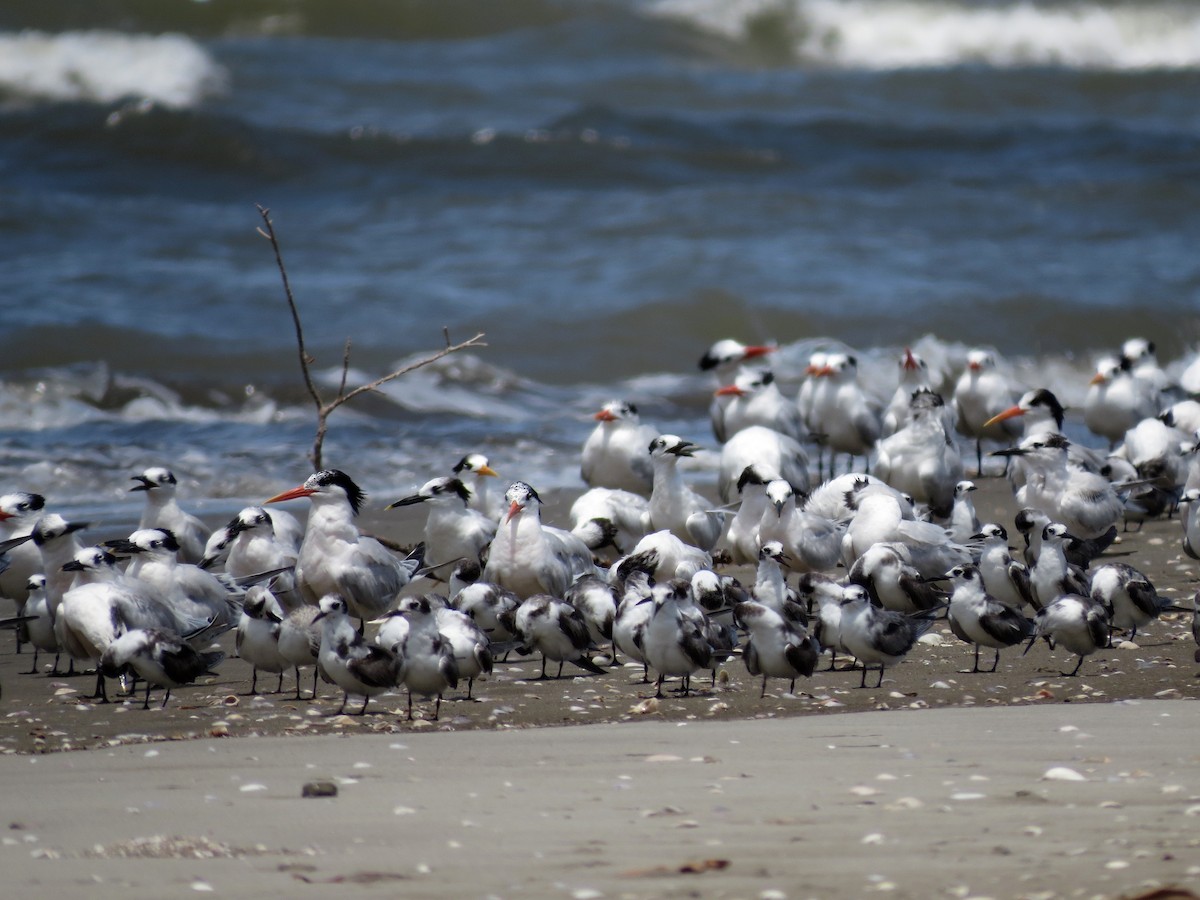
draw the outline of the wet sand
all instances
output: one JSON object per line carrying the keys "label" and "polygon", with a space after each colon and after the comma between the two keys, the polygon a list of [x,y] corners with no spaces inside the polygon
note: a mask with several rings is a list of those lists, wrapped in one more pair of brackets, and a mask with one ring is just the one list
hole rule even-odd
{"label": "wet sand", "polygon": [[[62,893],[74,885],[105,896],[153,896],[167,884],[246,896],[304,889],[303,880],[350,879],[368,891],[408,896],[783,896],[857,896],[872,889],[898,896],[1121,896],[1135,893],[1150,880],[1197,885],[1200,860],[1191,817],[1200,814],[1193,726],[1200,689],[1188,614],[1169,614],[1139,633],[1136,642],[1089,656],[1077,678],[1065,678],[1075,659],[1039,643],[1025,656],[1007,650],[995,674],[971,674],[971,650],[941,625],[875,688],[859,689],[859,671],[819,672],[788,695],[786,682],[771,681],[766,698],[736,658],[693,696],[653,700],[637,666],[594,677],[568,664],[561,679],[537,681],[540,659],[513,657],[475,685],[476,702],[449,700],[434,723],[430,703],[417,703],[417,722],[406,722],[403,692],[374,699],[366,716],[332,716],[342,698],[325,684],[317,702],[294,701],[290,674],[283,693],[248,697],[249,667],[230,658],[203,684],[175,691],[166,709],[141,710],[141,698],[102,706],[79,699],[93,688],[94,678],[20,674],[33,656],[0,650],[0,771],[13,805],[3,853],[8,871],[30,889]],[[1157,521],[1124,536],[1103,560],[1124,560],[1146,571],[1162,593],[1190,606],[1200,568],[1180,552],[1178,521]],[[983,479],[977,495],[981,517],[1010,525],[1016,507],[999,479]],[[365,527],[403,543],[418,539],[421,517],[371,513]],[[299,800],[304,781],[340,778],[339,798]],[[1039,780],[1052,765],[1068,766],[1090,780],[1077,783]],[[174,863],[91,858],[97,844],[103,857],[126,852],[173,858]],[[127,843],[158,835],[182,837],[181,845]],[[548,504],[547,519],[561,522],[568,497]],[[680,875],[671,870],[714,859],[705,872]],[[197,862],[178,858],[191,852],[214,857]]]}

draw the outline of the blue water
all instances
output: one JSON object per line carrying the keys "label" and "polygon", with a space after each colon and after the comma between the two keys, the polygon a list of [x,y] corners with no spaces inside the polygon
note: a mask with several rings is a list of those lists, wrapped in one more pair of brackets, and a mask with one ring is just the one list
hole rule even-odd
{"label": "blue water", "polygon": [[573,456],[605,398],[629,395],[663,428],[710,442],[704,410],[712,383],[694,364],[711,341],[728,336],[789,346],[775,363],[792,389],[809,348],[834,340],[858,349],[886,395],[895,352],[921,337],[951,373],[969,345],[995,346],[1029,385],[1046,383],[1078,403],[1095,358],[1135,333],[1155,339],[1163,361],[1177,370],[1200,338],[1200,18],[1195,4],[1126,2],[1033,3],[747,0],[335,3],[331,0],[98,2],[68,8],[17,0],[0,9],[0,381],[0,485],[43,491],[60,504],[123,504],[129,475],[151,464],[170,464],[196,502],[224,509],[303,477],[314,424],[300,379],[291,320],[255,204],[270,207],[312,354],[331,392],[348,338],[355,384],[443,344],[484,331],[488,345],[334,414],[326,455],[376,492],[408,488],[482,447],[505,474],[552,486],[578,485]]}

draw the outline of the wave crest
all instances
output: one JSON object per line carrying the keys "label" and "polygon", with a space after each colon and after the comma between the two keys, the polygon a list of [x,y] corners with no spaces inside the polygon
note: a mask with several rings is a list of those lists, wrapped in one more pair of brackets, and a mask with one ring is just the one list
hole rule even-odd
{"label": "wave crest", "polygon": [[223,89],[227,81],[224,69],[194,40],[179,34],[148,35],[101,31],[77,31],[54,34],[36,31],[0,34],[0,95],[43,101],[77,101],[110,103],[129,98],[137,98],[173,108],[191,108],[207,96]]}
{"label": "wave crest", "polygon": [[1200,68],[1200,7],[1176,2],[1084,2],[1043,5],[1027,2],[968,5],[944,0],[657,0],[650,8],[656,16],[679,20],[734,40],[778,46],[782,35],[795,60],[841,68],[880,70],[980,65],[1002,68],[1049,66],[1097,70],[1182,69]]}

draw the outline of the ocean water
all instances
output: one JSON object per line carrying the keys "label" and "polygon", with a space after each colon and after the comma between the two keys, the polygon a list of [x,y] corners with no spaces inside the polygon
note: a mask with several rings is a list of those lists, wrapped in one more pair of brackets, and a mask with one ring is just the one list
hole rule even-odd
{"label": "ocean water", "polygon": [[484,332],[487,346],[407,377],[332,415],[325,462],[348,470],[382,503],[482,448],[504,476],[546,487],[578,487],[576,455],[600,402],[630,397],[661,427],[713,446],[705,412],[713,384],[695,362],[718,337],[779,343],[774,363],[790,391],[813,347],[852,346],[881,394],[889,394],[896,354],[912,343],[951,377],[972,345],[993,346],[1026,385],[1047,385],[1078,405],[1096,357],[1135,333],[1156,340],[1162,360],[1176,373],[1200,340],[1200,5],[1152,0],[504,0],[134,0],[63,4],[6,0],[0,14],[0,487],[43,491],[58,508],[120,519],[132,506],[129,476],[154,463],[174,468],[190,505],[222,515],[304,478],[316,419],[303,391],[292,323],[255,204],[270,207],[323,391],[333,392],[348,339],[353,385],[454,341]]}

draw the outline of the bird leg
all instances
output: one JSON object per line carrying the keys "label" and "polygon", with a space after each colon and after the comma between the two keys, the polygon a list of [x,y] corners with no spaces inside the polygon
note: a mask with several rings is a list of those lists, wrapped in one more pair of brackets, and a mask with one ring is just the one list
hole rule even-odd
{"label": "bird leg", "polygon": [[97,684],[95,693],[87,699],[91,699],[96,700],[100,703],[110,703],[106,691],[106,687],[103,674],[101,670],[97,667]]}
{"label": "bird leg", "polygon": [[867,666],[864,661],[863,666],[862,675],[860,683],[860,688],[866,688],[866,684]]}
{"label": "bird leg", "polygon": [[282,693],[283,680],[284,676],[284,672],[282,669],[279,673],[276,694]]}
{"label": "bird leg", "polygon": [[655,698],[658,699],[662,699],[664,696],[662,692],[662,685],[664,680],[664,676],[660,674],[657,680],[656,684],[657,688]]}
{"label": "bird leg", "polygon": [[999,647],[995,651],[995,656],[993,664],[989,672],[993,673],[997,670],[1000,653]]}
{"label": "bird leg", "polygon": [[37,646],[35,648],[32,665],[31,669],[27,672],[21,673],[22,674],[37,674],[38,670],[38,654],[39,652]]}
{"label": "bird leg", "polygon": [[1076,676],[1078,672],[1081,667],[1084,657],[1080,656],[1077,664],[1075,668],[1069,673],[1062,673],[1064,677],[1071,677]]}
{"label": "bird leg", "polygon": [[314,665],[314,674],[312,692],[310,699],[315,701],[317,698],[317,687],[318,667]]}
{"label": "bird leg", "polygon": [[256,686],[257,676],[257,667],[252,667],[252,683],[248,692],[244,696],[253,696],[257,694]]}
{"label": "bird leg", "polygon": [[879,676],[876,686],[876,688],[881,687],[884,674],[884,669],[885,667],[883,663],[880,663]]}
{"label": "bird leg", "polygon": [[438,720],[440,712],[441,694],[440,692],[435,699],[435,709],[433,717],[434,722]]}
{"label": "bird leg", "polygon": [[149,700],[150,696],[151,686],[150,682],[147,682],[144,700],[143,709],[148,711],[149,707]]}
{"label": "bird leg", "polygon": [[370,699],[369,695],[364,695],[364,702],[362,706],[357,715],[361,716],[365,715],[365,712]]}
{"label": "bird leg", "polygon": [[165,708],[170,697],[171,689],[167,688],[165,692],[163,700],[159,708]]}
{"label": "bird leg", "polygon": [[409,721],[413,721],[412,706],[412,694],[411,689],[408,692],[407,719]]}
{"label": "bird leg", "polygon": [[979,664],[979,658],[980,648],[979,644],[974,644],[974,663],[972,673],[980,673]]}
{"label": "bird leg", "polygon": [[765,698],[766,689],[767,685],[767,675],[763,675],[762,688],[760,694],[760,699]]}

